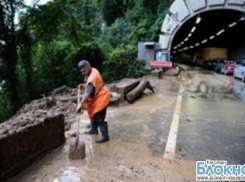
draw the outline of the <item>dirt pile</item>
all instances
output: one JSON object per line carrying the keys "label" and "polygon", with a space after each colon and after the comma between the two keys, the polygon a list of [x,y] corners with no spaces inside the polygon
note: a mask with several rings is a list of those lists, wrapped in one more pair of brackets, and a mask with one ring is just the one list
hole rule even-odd
{"label": "dirt pile", "polygon": [[69,130],[71,125],[74,121],[75,115],[74,109],[76,104],[70,101],[64,102],[58,100],[62,97],[64,98],[76,95],[76,89],[72,89],[64,86],[54,90],[48,97],[43,95],[43,98],[38,99],[26,104],[9,120],[1,124],[0,125],[0,179],[3,178],[24,168],[33,160],[38,156],[65,142],[65,135],[64,137],[65,129]]}
{"label": "dirt pile", "polygon": [[5,122],[0,125],[0,180],[18,172],[27,166],[35,159],[41,154],[45,153],[50,150],[60,145],[65,142],[64,131],[64,116],[60,114],[56,115],[49,115],[46,111],[38,110],[33,114],[22,114]]}
{"label": "dirt pile", "polygon": [[[30,164],[36,157],[65,142],[65,135],[64,137],[65,130],[70,130],[71,126],[75,121],[76,113],[75,115],[75,110],[77,99],[77,88],[73,89],[65,86],[58,88],[51,92],[49,96],[42,95],[41,98],[24,105],[11,119],[1,124],[0,125],[0,179],[24,168]],[[118,103],[123,103],[127,95],[136,89],[137,93],[135,99],[143,93],[145,89],[149,87],[149,83],[145,88],[135,89],[141,85],[142,80],[129,79],[125,79],[120,82],[114,84],[114,89],[121,92],[111,92],[112,100],[116,97],[121,101]]]}
{"label": "dirt pile", "polygon": [[[43,97],[39,99],[33,101],[29,103],[24,105],[17,113],[13,118],[17,118],[16,117],[20,118],[20,120],[25,119],[35,118],[37,119],[41,118],[45,116],[50,116],[62,114],[65,116],[65,129],[69,131],[71,124],[75,121],[75,117],[76,97],[76,89],[74,89],[64,86],[61,87],[56,89],[47,97],[43,95]],[[75,103],[70,97],[74,97]]]}

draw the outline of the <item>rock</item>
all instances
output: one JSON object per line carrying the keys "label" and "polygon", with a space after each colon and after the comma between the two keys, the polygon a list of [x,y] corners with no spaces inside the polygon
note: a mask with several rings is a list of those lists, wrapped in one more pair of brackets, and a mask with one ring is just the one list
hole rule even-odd
{"label": "rock", "polygon": [[159,79],[162,78],[163,71],[159,69],[158,70],[154,70],[151,72],[151,76],[159,78]]}
{"label": "rock", "polygon": [[110,93],[111,97],[110,104],[118,104],[124,101],[124,96],[115,92],[111,92],[113,93]]}
{"label": "rock", "polygon": [[109,87],[110,92],[116,92],[116,84],[108,84],[108,89]]}
{"label": "rock", "polygon": [[167,70],[162,74],[165,76],[178,76],[180,72],[180,69],[178,68],[172,68]]}
{"label": "rock", "polygon": [[207,93],[208,91],[208,89],[206,85],[205,84],[201,84],[200,87],[200,91],[203,93]]}
{"label": "rock", "polygon": [[139,80],[131,79],[126,79],[122,80],[117,84],[116,85],[115,91],[119,94],[123,95],[124,96],[135,88],[140,82]]}
{"label": "rock", "polygon": [[76,131],[74,131],[70,133],[67,135],[70,137],[76,137]]}

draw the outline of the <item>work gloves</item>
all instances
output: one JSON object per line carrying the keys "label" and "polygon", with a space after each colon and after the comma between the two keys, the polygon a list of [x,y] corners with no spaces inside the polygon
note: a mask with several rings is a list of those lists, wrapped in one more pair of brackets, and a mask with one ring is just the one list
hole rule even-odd
{"label": "work gloves", "polygon": [[75,112],[78,114],[81,112],[82,108],[82,104],[79,103],[77,107],[76,108]]}
{"label": "work gloves", "polygon": [[79,88],[77,89],[84,90],[86,86],[84,85],[86,84],[80,84],[76,87]]}

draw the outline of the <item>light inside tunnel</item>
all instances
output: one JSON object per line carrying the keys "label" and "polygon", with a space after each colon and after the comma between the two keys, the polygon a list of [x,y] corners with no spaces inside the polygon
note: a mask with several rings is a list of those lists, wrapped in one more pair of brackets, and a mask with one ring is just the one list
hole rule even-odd
{"label": "light inside tunnel", "polygon": [[201,20],[201,17],[199,15],[196,20],[196,24],[199,24]]}
{"label": "light inside tunnel", "polygon": [[193,33],[196,29],[196,27],[193,27],[191,31]]}
{"label": "light inside tunnel", "polygon": [[236,22],[233,23],[229,25],[230,28],[236,25],[238,23]]}
{"label": "light inside tunnel", "polygon": [[223,29],[221,30],[216,34],[217,36],[225,32],[225,30]]}
{"label": "light inside tunnel", "polygon": [[202,41],[202,44],[206,43],[208,40],[206,39]]}
{"label": "light inside tunnel", "polygon": [[[232,60],[241,60],[245,59],[245,21],[245,17],[243,12],[232,10],[212,10],[200,14],[188,20],[185,24],[181,26],[175,35],[172,43],[172,59],[174,60],[179,59],[180,55],[183,54],[189,55],[191,57],[198,53],[202,52],[206,48],[214,47],[217,48],[227,48],[227,59]],[[174,53],[173,51],[174,47]]]}

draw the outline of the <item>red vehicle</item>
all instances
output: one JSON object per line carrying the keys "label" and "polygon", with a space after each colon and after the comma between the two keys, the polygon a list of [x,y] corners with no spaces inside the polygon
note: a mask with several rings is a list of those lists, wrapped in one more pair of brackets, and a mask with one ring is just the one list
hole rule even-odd
{"label": "red vehicle", "polygon": [[221,73],[227,75],[228,74],[232,74],[233,76],[234,70],[236,65],[235,62],[231,61],[229,61],[225,63],[221,70]]}

